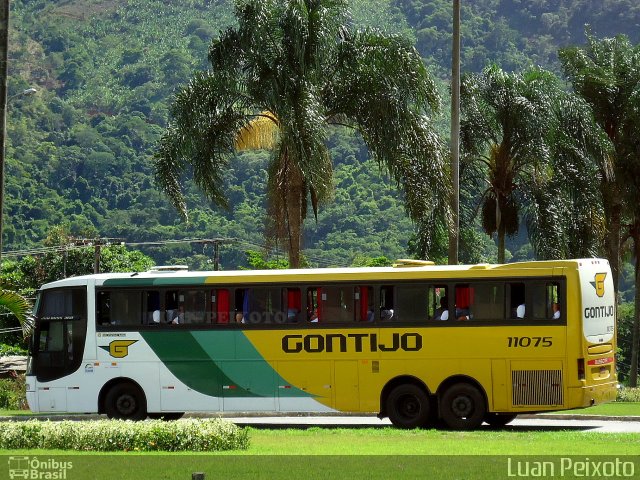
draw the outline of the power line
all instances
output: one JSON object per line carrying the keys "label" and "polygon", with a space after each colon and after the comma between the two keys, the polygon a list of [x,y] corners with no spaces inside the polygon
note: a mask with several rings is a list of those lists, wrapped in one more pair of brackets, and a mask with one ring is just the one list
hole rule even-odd
{"label": "power line", "polygon": [[[192,238],[146,241],[140,241],[128,242],[120,239],[106,238],[98,239],[76,239],[71,244],[43,247],[38,247],[16,250],[3,251],[3,255],[7,257],[18,257],[50,254],[86,248],[93,247],[99,242],[101,246],[120,245],[132,247],[160,247],[169,245],[186,244],[213,244],[221,242],[236,244],[242,247],[255,248],[275,253],[277,255],[285,256],[286,252],[281,249],[272,247],[247,240],[241,239],[222,239]],[[305,254],[306,258],[319,265],[327,266],[338,265],[346,265],[346,262],[333,262],[324,258],[311,254]]]}

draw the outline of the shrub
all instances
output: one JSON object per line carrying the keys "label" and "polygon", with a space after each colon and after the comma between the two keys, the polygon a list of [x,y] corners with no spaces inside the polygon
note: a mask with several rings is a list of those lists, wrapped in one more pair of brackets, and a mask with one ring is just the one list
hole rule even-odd
{"label": "shrub", "polygon": [[24,375],[16,375],[15,378],[0,379],[0,409],[15,410],[22,410],[27,408],[27,405],[25,393],[25,379]]}
{"label": "shrub", "polygon": [[616,401],[619,402],[640,402],[640,388],[624,387],[618,390]]}
{"label": "shrub", "polygon": [[2,343],[0,346],[0,357],[5,356],[18,355],[23,356],[27,355],[27,350],[20,346],[16,345],[11,345]]}
{"label": "shrub", "polygon": [[0,433],[0,449],[54,449],[92,451],[212,451],[247,449],[249,444],[248,430],[222,419],[188,419],[179,421],[150,420],[139,422],[115,420],[81,421],[62,421],[58,422],[34,420],[5,422]]}

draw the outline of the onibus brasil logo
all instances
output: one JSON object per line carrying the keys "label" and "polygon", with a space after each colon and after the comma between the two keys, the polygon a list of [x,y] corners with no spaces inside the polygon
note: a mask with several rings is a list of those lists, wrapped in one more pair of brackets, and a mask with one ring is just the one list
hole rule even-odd
{"label": "onibus brasil logo", "polygon": [[8,460],[9,476],[10,479],[37,479],[64,480],[68,478],[67,473],[73,466],[71,461],[62,461],[52,458],[40,459],[36,457],[20,456],[10,456]]}

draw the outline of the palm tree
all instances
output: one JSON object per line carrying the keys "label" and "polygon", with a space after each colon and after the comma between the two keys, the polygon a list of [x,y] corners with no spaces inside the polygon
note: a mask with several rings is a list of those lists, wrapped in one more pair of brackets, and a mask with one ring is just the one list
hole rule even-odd
{"label": "palm tree", "polygon": [[616,290],[618,285],[620,258],[620,252],[622,245],[622,227],[625,208],[623,186],[625,176],[623,166],[627,153],[631,148],[630,143],[637,142],[638,130],[634,135],[625,135],[625,131],[632,129],[634,113],[640,111],[640,95],[638,91],[640,83],[640,47],[631,45],[626,36],[621,35],[614,38],[595,39],[587,30],[587,45],[582,47],[572,47],[561,49],[559,55],[565,73],[571,82],[574,91],[588,103],[599,126],[606,134],[613,146],[609,159],[614,169],[615,176],[601,174],[598,184],[603,200],[607,233],[604,249],[610,262]]}
{"label": "palm tree", "polygon": [[[518,233],[521,218],[526,218],[532,246],[539,258],[560,258],[591,250],[601,231],[594,228],[590,236],[582,237],[576,228],[586,224],[597,225],[601,212],[585,181],[593,171],[593,165],[599,154],[607,148],[605,140],[599,137],[588,108],[576,98],[564,92],[557,78],[550,73],[537,69],[531,69],[524,73],[507,73],[494,65],[486,68],[482,73],[464,76],[462,88],[462,120],[461,125],[465,183],[480,187],[481,224],[486,233],[498,236],[498,263],[505,263],[505,236]],[[593,208],[581,210],[577,206],[582,205],[587,199],[591,200]],[[570,214],[579,215],[570,221]]]}
{"label": "palm tree", "polygon": [[17,318],[23,330],[23,333],[25,337],[31,332],[33,325],[28,315],[31,309],[29,302],[21,295],[13,291],[4,289],[0,289],[0,307],[12,314]]}
{"label": "palm tree", "polygon": [[[333,189],[331,160],[327,144],[329,128],[334,125],[346,126],[359,132],[380,166],[388,171],[405,195],[407,211],[414,220],[428,215],[446,202],[447,184],[442,142],[435,132],[430,116],[439,110],[439,98],[435,86],[415,48],[404,38],[368,30],[355,32],[348,24],[346,2],[342,0],[246,0],[236,2],[237,27],[230,28],[212,42],[209,55],[211,71],[196,74],[187,87],[178,93],[171,109],[172,121],[161,139],[155,158],[156,180],[177,208],[186,216],[187,209],[179,182],[187,170],[192,170],[195,183],[217,205],[226,206],[222,177],[236,151],[248,146],[269,147],[272,153],[268,170],[267,195],[270,216],[274,219],[272,233],[275,238],[285,240],[291,267],[299,266],[303,223],[310,203],[316,218],[319,206],[330,199]],[[246,140],[253,136],[261,138],[256,142]]]}

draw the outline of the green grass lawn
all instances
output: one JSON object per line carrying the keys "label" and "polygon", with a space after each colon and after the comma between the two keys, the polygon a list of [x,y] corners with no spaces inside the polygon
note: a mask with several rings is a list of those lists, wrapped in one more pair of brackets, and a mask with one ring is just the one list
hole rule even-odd
{"label": "green grass lawn", "polygon": [[[566,431],[543,430],[517,431],[508,429],[494,431],[458,432],[431,430],[404,431],[392,428],[360,428],[256,429],[251,427],[249,450],[211,454],[180,454],[123,452],[118,454],[95,454],[59,451],[0,451],[4,457],[22,455],[44,459],[52,457],[72,462],[74,470],[69,472],[66,478],[121,479],[168,479],[189,478],[192,472],[205,472],[207,480],[217,478],[233,479],[348,478],[384,479],[389,478],[414,478],[471,479],[506,478],[509,458],[514,462],[523,456],[531,460],[560,462],[562,457],[614,460],[618,457],[634,462],[636,471],[640,471],[640,437],[636,434],[608,434],[576,430]],[[6,462],[0,458],[0,477]]]}
{"label": "green grass lawn", "polygon": [[555,412],[561,414],[584,415],[593,415],[616,416],[640,416],[640,403],[634,402],[613,402],[611,403],[603,404],[583,409],[572,410],[557,412]]}

